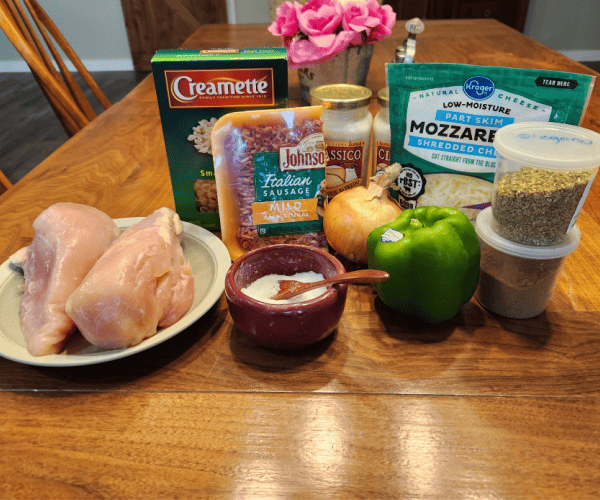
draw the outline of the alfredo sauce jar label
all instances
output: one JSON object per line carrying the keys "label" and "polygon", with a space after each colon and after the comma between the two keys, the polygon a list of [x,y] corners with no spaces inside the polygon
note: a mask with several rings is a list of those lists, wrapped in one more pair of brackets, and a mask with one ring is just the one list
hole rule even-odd
{"label": "alfredo sauce jar label", "polygon": [[389,118],[389,95],[388,88],[386,87],[378,91],[377,100],[380,108],[373,121],[373,157],[372,161],[373,169],[373,175],[380,175],[391,163],[390,159],[391,141],[391,132]]}

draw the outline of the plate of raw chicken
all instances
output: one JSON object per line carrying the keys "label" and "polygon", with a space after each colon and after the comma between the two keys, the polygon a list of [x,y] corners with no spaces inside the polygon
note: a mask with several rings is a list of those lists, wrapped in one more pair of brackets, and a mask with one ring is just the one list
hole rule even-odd
{"label": "plate of raw chicken", "polygon": [[[59,354],[32,355],[22,327],[21,308],[25,280],[22,270],[17,269],[11,259],[3,263],[0,270],[0,356],[25,364],[41,366],[78,366],[102,363],[133,355],[163,342],[179,333],[199,319],[217,302],[224,290],[225,275],[230,265],[230,255],[221,240],[205,229],[189,223],[181,222],[184,234],[181,243],[185,259],[191,267],[194,291],[193,300],[187,312],[172,325],[157,329],[157,333],[130,347],[107,349],[89,342],[77,330],[67,340]],[[121,232],[130,227],[141,222],[144,218],[114,219]]]}

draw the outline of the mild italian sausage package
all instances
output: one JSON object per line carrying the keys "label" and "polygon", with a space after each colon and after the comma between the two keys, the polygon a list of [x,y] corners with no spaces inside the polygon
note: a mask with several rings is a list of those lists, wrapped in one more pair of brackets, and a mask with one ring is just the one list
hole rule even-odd
{"label": "mild italian sausage package", "polygon": [[214,126],[212,133],[212,145],[222,238],[233,260],[253,249],[276,243],[293,243],[327,249],[327,243],[323,230],[323,222],[317,206],[324,201],[325,169],[327,157],[323,133],[323,123],[320,119],[322,108],[318,106],[302,108],[236,112],[221,117]]}
{"label": "mild italian sausage package", "polygon": [[432,205],[453,207],[463,211],[473,222],[480,211],[491,205],[493,182],[496,169],[496,151],[492,144],[497,130],[506,125],[528,121],[565,123],[579,126],[583,118],[594,83],[593,76],[554,71],[438,63],[389,64],[387,68],[391,133],[391,161],[404,165],[397,184],[390,189],[403,208]]}

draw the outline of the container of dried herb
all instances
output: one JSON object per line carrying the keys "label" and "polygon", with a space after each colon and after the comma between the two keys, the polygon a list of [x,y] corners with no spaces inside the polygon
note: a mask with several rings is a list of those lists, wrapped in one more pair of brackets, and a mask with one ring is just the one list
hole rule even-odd
{"label": "container of dried herb", "polygon": [[493,228],[493,218],[490,206],[479,214],[475,226],[479,239],[481,252],[479,281],[475,294],[477,301],[485,308],[504,317],[521,319],[532,318],[542,313],[550,299],[567,258],[577,248],[580,238],[580,229],[575,225],[564,240],[560,244],[549,246],[534,246],[515,243],[499,235]]}
{"label": "container of dried herb", "polygon": [[528,245],[544,246],[559,244],[573,228],[600,165],[600,134],[580,127],[558,123],[536,122],[523,122],[506,126],[498,130],[493,143],[498,155],[492,198],[493,225],[498,234],[511,241]]}

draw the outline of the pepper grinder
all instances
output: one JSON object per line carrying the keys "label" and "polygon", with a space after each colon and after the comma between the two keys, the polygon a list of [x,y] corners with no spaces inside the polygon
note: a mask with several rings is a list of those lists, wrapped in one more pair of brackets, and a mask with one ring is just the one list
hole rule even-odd
{"label": "pepper grinder", "polygon": [[408,32],[408,35],[402,46],[397,47],[393,63],[413,63],[414,58],[416,51],[416,35],[424,31],[424,23],[418,18],[414,18],[406,22],[405,27]]}

